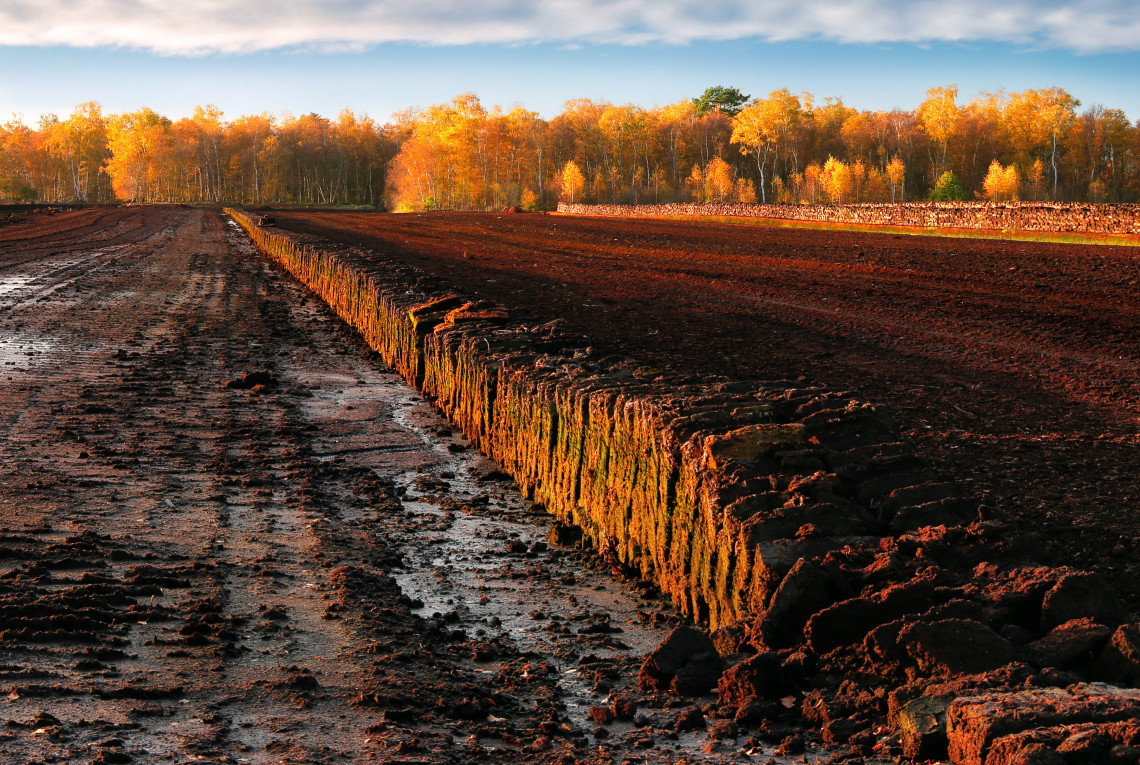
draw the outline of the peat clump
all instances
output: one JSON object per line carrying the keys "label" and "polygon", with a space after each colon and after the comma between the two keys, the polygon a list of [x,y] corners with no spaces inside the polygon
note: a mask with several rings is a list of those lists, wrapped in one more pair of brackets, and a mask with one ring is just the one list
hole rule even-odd
{"label": "peat clump", "polygon": [[244,373],[241,377],[232,379],[223,384],[223,388],[239,390],[254,390],[259,388],[263,390],[278,387],[278,380],[276,374],[269,370],[260,370],[262,371],[248,372]]}

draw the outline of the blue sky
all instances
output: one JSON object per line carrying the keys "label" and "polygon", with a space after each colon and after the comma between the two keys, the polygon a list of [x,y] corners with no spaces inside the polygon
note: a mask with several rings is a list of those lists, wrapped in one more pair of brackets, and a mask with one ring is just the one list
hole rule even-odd
{"label": "blue sky", "polygon": [[1084,103],[1124,109],[1132,120],[1140,119],[1140,8],[1134,0],[1047,0],[1003,3],[963,0],[953,3],[926,3],[921,0],[771,0],[765,3],[682,0],[559,0],[537,4],[532,0],[422,0],[413,4],[391,0],[299,0],[283,13],[269,0],[183,0],[177,14],[158,12],[175,6],[162,0],[97,0],[89,17],[67,0],[14,1],[0,4],[0,121],[15,112],[31,123],[44,113],[68,114],[80,102],[97,99],[109,113],[149,106],[175,119],[189,114],[197,104],[215,103],[230,117],[259,112],[334,115],[346,106],[384,121],[396,110],[446,101],[464,91],[475,91],[486,105],[520,103],[550,118],[567,99],[581,97],[650,106],[692,97],[712,85],[732,85],[756,97],[780,87],[843,98],[849,105],[864,109],[915,108],[929,87],[957,82],[964,100],[981,90],[1063,87]]}

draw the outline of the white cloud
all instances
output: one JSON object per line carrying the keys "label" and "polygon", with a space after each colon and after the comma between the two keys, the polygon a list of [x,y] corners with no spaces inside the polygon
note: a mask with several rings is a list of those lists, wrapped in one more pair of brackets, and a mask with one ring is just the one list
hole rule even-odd
{"label": "white cloud", "polygon": [[1135,0],[290,0],[178,0],[5,0],[0,3],[0,45],[120,46],[176,55],[243,52],[302,47],[323,50],[352,50],[393,41],[440,45],[550,42],[571,45],[598,43],[639,44],[653,42],[680,44],[701,40],[756,39],[766,41],[817,39],[848,43],[967,41],[997,41],[1086,52],[1140,49],[1140,13]]}

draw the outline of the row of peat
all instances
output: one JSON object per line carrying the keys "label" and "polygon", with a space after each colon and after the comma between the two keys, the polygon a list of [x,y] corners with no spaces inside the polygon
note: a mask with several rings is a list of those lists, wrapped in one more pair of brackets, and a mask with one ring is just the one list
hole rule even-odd
{"label": "row of peat", "polygon": [[1140,234],[1140,204],[1095,204],[1052,202],[942,202],[938,203],[888,203],[795,205],[791,204],[691,204],[613,205],[560,204],[558,209],[561,213],[628,217],[647,216],[692,216],[764,218],[826,223],[917,228],[956,229],[1134,235]]}

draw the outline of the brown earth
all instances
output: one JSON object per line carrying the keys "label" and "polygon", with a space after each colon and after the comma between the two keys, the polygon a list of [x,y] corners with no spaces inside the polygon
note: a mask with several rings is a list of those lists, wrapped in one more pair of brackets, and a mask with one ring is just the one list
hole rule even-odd
{"label": "brown earth", "polygon": [[675,373],[765,380],[788,379],[846,389],[888,407],[917,450],[970,491],[1013,518],[1025,535],[1039,536],[1052,563],[1087,567],[1105,575],[1135,610],[1140,610],[1140,342],[1140,254],[1130,248],[777,229],[748,225],[560,216],[439,213],[415,215],[274,211],[279,227],[375,249],[386,257],[450,279],[465,294],[507,305],[535,324],[560,319],[565,328],[588,336],[595,348]]}
{"label": "brown earth", "polygon": [[593,558],[545,542],[551,524],[320,303],[255,252],[245,237],[216,212],[168,206],[32,213],[0,230],[0,756],[4,762],[413,763],[674,761],[690,752],[701,762],[735,762],[742,750],[770,754],[785,732],[773,731],[764,742],[723,725],[709,734],[700,720],[678,729],[677,698],[628,700],[642,659],[680,619],[651,588],[632,589]]}
{"label": "brown earth", "polygon": [[[0,697],[6,699],[0,745],[17,762],[473,762],[732,762],[800,752],[805,719],[833,746],[876,752],[879,731],[855,727],[827,694],[789,697],[734,705],[724,699],[773,675],[768,652],[735,666],[716,703],[702,693],[708,668],[669,667],[669,641],[641,663],[678,619],[651,590],[615,582],[596,560],[544,543],[548,523],[320,304],[258,256],[216,213],[179,207],[29,213],[0,230]],[[1043,540],[1058,562],[1097,568],[1136,604],[1137,436],[1136,255],[1127,250],[768,230],[743,226],[488,215],[377,216],[275,212],[280,225],[362,244],[455,282],[464,292],[517,308],[534,324],[558,318],[602,349],[683,375],[800,380],[848,389],[889,406],[920,452]],[[964,640],[994,639],[947,604],[937,633],[912,625],[896,637],[953,672],[975,671],[976,657],[951,650]],[[1107,635],[1071,621],[1034,650],[1054,653]],[[671,674],[670,688],[684,677],[696,699],[659,691]],[[887,706],[886,690],[864,702],[869,710]]]}

